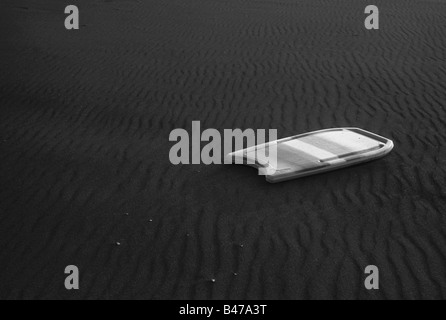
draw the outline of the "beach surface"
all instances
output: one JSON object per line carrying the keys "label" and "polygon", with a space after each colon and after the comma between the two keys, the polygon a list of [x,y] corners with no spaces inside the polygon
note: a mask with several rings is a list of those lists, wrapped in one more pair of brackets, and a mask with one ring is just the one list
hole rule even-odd
{"label": "beach surface", "polygon": [[[446,1],[397,0],[373,2],[380,9],[380,30],[366,30],[364,9],[370,1],[340,0],[133,0],[109,1],[1,0],[0,13],[0,299],[446,299]],[[193,120],[200,121],[203,129],[278,129],[278,138],[331,127],[359,127],[393,140],[396,148],[383,159],[341,170],[271,185],[251,167],[231,165],[172,165],[169,159],[169,132],[180,127],[190,132]],[[64,8],[71,3],[80,9],[80,29],[68,31],[64,26]],[[64,270],[70,264],[80,268],[80,290],[66,290]],[[365,269],[369,264],[379,267],[380,290],[365,290]]]}

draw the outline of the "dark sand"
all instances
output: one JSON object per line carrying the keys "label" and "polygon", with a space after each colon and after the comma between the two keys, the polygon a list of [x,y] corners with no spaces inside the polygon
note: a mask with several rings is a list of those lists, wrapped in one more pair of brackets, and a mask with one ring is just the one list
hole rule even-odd
{"label": "dark sand", "polygon": [[[385,299],[446,298],[446,1],[373,1],[381,9],[380,31],[367,31],[364,27],[364,9],[371,1],[259,0],[129,0],[115,1],[1,0],[0,11],[0,298],[46,298],[257,299],[333,298],[340,299]],[[378,161],[334,172],[273,185],[268,183],[251,168],[242,166],[204,165],[174,166],[169,163],[169,131],[181,127],[191,131],[191,120],[200,120],[203,128],[276,128],[280,138],[317,129],[345,126],[361,127],[394,140],[396,147],[390,155]],[[64,7],[76,3],[81,11],[81,30],[68,32],[64,27]],[[76,264],[81,271],[81,289],[75,292],[64,290],[65,265]],[[368,291],[364,288],[364,268],[372,263],[380,268],[380,290]]]}

